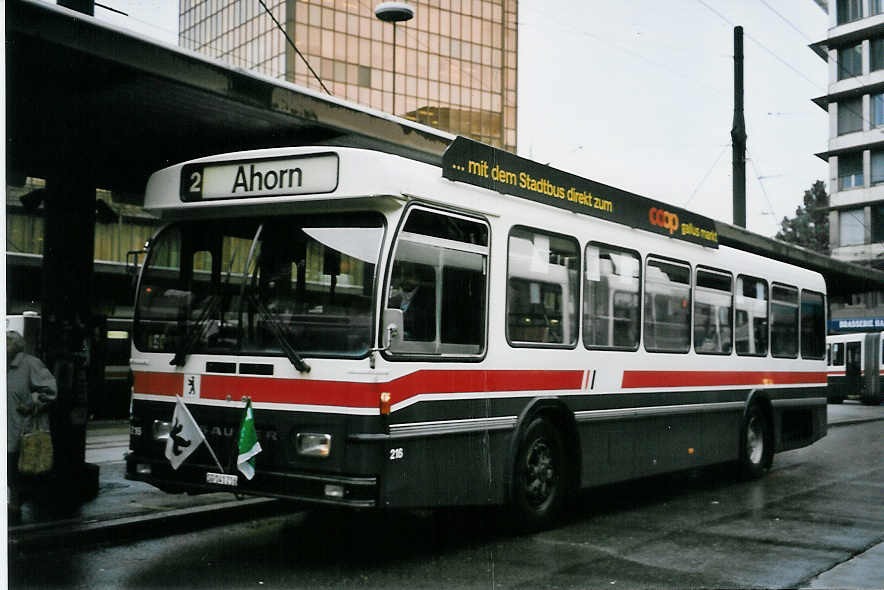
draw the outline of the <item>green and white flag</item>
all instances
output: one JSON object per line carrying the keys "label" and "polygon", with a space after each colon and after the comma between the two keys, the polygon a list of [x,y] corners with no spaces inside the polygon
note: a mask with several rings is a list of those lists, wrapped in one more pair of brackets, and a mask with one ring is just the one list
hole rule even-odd
{"label": "green and white flag", "polygon": [[238,439],[238,449],[237,468],[244,474],[247,479],[251,480],[255,476],[254,463],[254,457],[262,451],[257,435],[254,424],[252,408],[250,399],[247,399]]}

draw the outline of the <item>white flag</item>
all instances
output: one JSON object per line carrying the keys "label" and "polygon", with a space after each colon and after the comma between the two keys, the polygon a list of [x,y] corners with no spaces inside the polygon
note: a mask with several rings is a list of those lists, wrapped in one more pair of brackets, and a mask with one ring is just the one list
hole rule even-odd
{"label": "white flag", "polygon": [[166,444],[165,455],[175,470],[194,452],[205,439],[201,430],[180,397],[176,396],[176,402],[169,437]]}

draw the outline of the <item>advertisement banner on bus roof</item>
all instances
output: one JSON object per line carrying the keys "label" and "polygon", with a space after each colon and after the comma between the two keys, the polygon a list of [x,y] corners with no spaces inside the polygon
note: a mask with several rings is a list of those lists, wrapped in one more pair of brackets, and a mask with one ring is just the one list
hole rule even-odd
{"label": "advertisement banner on bus roof", "polygon": [[665,203],[659,202],[541,164],[463,137],[457,137],[447,149],[442,159],[443,177],[584,214],[713,248],[718,248],[718,234],[714,220]]}

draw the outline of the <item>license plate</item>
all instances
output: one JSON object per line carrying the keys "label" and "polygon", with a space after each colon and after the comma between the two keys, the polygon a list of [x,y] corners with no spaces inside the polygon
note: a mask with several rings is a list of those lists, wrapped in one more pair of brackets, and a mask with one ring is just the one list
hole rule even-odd
{"label": "license plate", "polygon": [[209,483],[230,486],[238,486],[238,476],[234,474],[223,474],[208,472],[206,474],[206,482]]}

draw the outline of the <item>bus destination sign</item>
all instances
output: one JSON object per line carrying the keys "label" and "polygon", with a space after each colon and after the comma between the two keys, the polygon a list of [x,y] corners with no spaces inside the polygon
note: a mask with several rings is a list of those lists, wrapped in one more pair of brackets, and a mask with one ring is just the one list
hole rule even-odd
{"label": "bus destination sign", "polygon": [[181,174],[180,194],[182,201],[189,202],[223,199],[246,198],[332,192],[337,188],[339,163],[337,154],[323,153],[304,156],[236,161],[194,163],[183,166]]}
{"label": "bus destination sign", "polygon": [[505,151],[459,136],[449,145],[442,158],[443,177],[483,187],[488,189],[657,233],[713,248],[718,248],[718,236],[715,221],[689,211],[565,172],[515,155]]}

